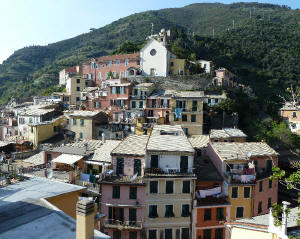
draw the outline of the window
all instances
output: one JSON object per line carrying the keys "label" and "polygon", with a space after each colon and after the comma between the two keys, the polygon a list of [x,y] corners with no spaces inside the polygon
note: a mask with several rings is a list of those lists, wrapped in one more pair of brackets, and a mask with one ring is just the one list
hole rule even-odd
{"label": "window", "polygon": [[296,118],[297,116],[296,112],[293,112],[293,118]]}
{"label": "window", "polygon": [[119,119],[119,113],[117,111],[115,114],[115,121],[118,121]]}
{"label": "window", "polygon": [[250,198],[250,187],[244,187],[244,198]]}
{"label": "window", "polygon": [[117,73],[115,72],[113,72],[113,78],[116,78],[117,77]]}
{"label": "window", "polygon": [[150,52],[151,57],[152,56],[155,56],[157,52],[155,49],[152,49]]}
{"label": "window", "polygon": [[137,187],[130,187],[130,190],[129,199],[137,199]]}
{"label": "window", "polygon": [[212,220],[211,219],[211,209],[205,209],[204,212],[204,221]]}
{"label": "window", "polygon": [[150,167],[153,168],[158,168],[158,155],[151,155],[151,160],[150,165],[151,163]]}
{"label": "window", "polygon": [[157,210],[157,205],[149,205],[149,218],[154,218],[158,217]]}
{"label": "window", "polygon": [[240,218],[244,217],[244,207],[237,207],[236,210],[236,218]]}
{"label": "window", "polygon": [[125,66],[128,66],[129,64],[129,60],[127,59],[125,59]]}
{"label": "window", "polygon": [[77,125],[77,119],[73,119],[73,124],[74,126]]}
{"label": "window", "polygon": [[83,133],[81,131],[79,134],[79,138],[82,139],[83,137]]}
{"label": "window", "polygon": [[122,158],[117,158],[117,164],[116,168],[117,166],[116,173],[117,175],[124,174],[124,159]]}
{"label": "window", "polygon": [[193,101],[192,106],[192,111],[197,111],[198,102],[197,101]]}
{"label": "window", "polygon": [[166,194],[172,194],[173,192],[173,183],[175,182],[171,181],[166,181]]}
{"label": "window", "polygon": [[116,63],[117,66],[120,66],[120,60],[117,60]]}
{"label": "window", "polygon": [[170,62],[170,66],[174,66],[174,62]]}
{"label": "window", "polygon": [[203,231],[203,239],[211,239],[211,229],[206,229],[204,230]]}
{"label": "window", "polygon": [[215,228],[215,239],[223,239],[223,230],[225,229],[221,228],[217,228],[216,230]]}
{"label": "window", "polygon": [[196,115],[191,115],[191,122],[196,122]]}
{"label": "window", "polygon": [[185,122],[187,121],[187,115],[183,114],[182,115],[182,121]]}
{"label": "window", "polygon": [[188,156],[181,156],[180,159],[180,172],[183,173],[187,173],[188,171]]}
{"label": "window", "polygon": [[80,101],[80,97],[76,97],[76,101]]}
{"label": "window", "polygon": [[155,230],[149,230],[148,233],[148,239],[157,239],[157,231]]}
{"label": "window", "polygon": [[130,108],[135,109],[136,107],[136,101],[132,101],[132,107]]}
{"label": "window", "polygon": [[272,172],[272,160],[267,160],[266,165],[266,171],[268,172]]}
{"label": "window", "polygon": [[75,80],[77,81],[77,84],[80,84],[80,79]]}
{"label": "window", "polygon": [[80,87],[77,87],[76,90],[79,91],[80,91]]}
{"label": "window", "polygon": [[137,215],[137,209],[135,208],[129,208],[129,224],[131,225],[135,225],[137,220],[136,213]]}
{"label": "window", "polygon": [[217,208],[216,215],[216,219],[219,220],[224,220],[224,209],[222,208]]}
{"label": "window", "polygon": [[130,231],[129,234],[129,239],[137,239],[137,232],[133,231]]}
{"label": "window", "polygon": [[238,198],[238,187],[232,187],[231,199],[232,198]]}
{"label": "window", "polygon": [[190,181],[183,181],[182,184],[183,184],[182,187],[182,193],[190,193]]}
{"label": "window", "polygon": [[259,184],[259,192],[262,192],[263,190],[263,181],[260,181]]}
{"label": "window", "polygon": [[182,211],[181,216],[184,217],[188,217],[190,214],[189,208],[189,204],[183,204],[182,207]]}
{"label": "window", "polygon": [[261,200],[258,204],[258,213],[261,213],[262,211],[262,202]]}
{"label": "window", "polygon": [[158,181],[150,181],[150,192],[151,194],[155,194],[158,193]]}
{"label": "window", "polygon": [[105,75],[105,79],[108,79],[108,72],[106,72]]}
{"label": "window", "polygon": [[102,73],[100,71],[98,74],[98,78],[101,79],[102,77]]}
{"label": "window", "polygon": [[113,186],[112,198],[116,198],[116,199],[120,198],[120,186]]}
{"label": "window", "polygon": [[112,61],[109,61],[109,66],[112,67]]}
{"label": "window", "polygon": [[113,239],[121,239],[121,231],[113,231]]}
{"label": "window", "polygon": [[46,156],[47,160],[47,163],[51,162],[52,158],[52,155],[51,154],[47,154]]}
{"label": "window", "polygon": [[80,119],[80,126],[84,126],[84,119]]}
{"label": "window", "polygon": [[189,237],[189,228],[182,228],[181,231],[181,239],[188,239]]}
{"label": "window", "polygon": [[164,239],[172,239],[172,229],[165,229],[165,235]]}
{"label": "window", "polygon": [[139,101],[139,108],[143,108],[143,101]]}
{"label": "window", "polygon": [[268,209],[272,207],[272,202],[271,198],[268,198]]}
{"label": "window", "polygon": [[165,217],[174,217],[173,209],[173,205],[166,205],[165,208]]}
{"label": "window", "polygon": [[139,159],[134,159],[134,174],[137,174],[137,176],[141,176],[141,160]]}

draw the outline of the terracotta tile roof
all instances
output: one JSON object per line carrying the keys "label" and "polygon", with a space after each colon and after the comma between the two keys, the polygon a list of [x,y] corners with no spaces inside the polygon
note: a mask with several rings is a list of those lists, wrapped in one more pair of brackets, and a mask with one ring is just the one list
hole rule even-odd
{"label": "terracotta tile roof", "polygon": [[138,59],[140,57],[140,53],[135,53],[133,54],[126,54],[116,55],[112,55],[100,57],[96,59],[97,62],[106,61],[122,60],[129,59]]}
{"label": "terracotta tile roof", "polygon": [[[65,68],[65,72],[72,73],[77,73],[76,66],[73,66]],[[81,67],[82,69],[81,65],[79,69],[81,72]]]}

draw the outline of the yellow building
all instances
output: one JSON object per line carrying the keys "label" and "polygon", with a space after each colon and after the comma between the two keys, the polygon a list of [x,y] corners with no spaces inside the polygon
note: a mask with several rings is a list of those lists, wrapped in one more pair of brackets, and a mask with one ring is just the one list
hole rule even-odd
{"label": "yellow building", "polygon": [[252,194],[253,190],[253,186],[248,184],[246,185],[242,185],[236,184],[238,185],[229,185],[228,188],[228,200],[231,204],[230,213],[232,221],[240,217],[250,218],[252,215],[252,210],[253,198]]}
{"label": "yellow building", "polygon": [[194,150],[189,142],[180,126],[155,125],[149,138],[146,150],[146,165],[145,174],[143,179],[146,185],[146,211],[144,227],[147,235],[145,238],[177,238],[177,235],[181,235],[180,238],[191,238],[192,233],[190,229],[191,223],[191,217],[195,175],[193,173]]}
{"label": "yellow building", "polygon": [[28,139],[29,141],[33,143],[34,147],[37,147],[39,143],[51,138],[57,134],[60,130],[61,129],[65,127],[67,122],[65,117],[61,116],[50,121],[47,121],[34,124],[29,124]]}
{"label": "yellow building", "polygon": [[187,65],[188,63],[186,59],[170,58],[169,63],[169,75],[188,75],[189,73],[189,69],[188,71]]}
{"label": "yellow building", "polygon": [[170,125],[181,125],[184,131],[187,136],[196,135],[201,135],[203,132],[203,103],[204,91],[179,91],[174,93],[171,102],[172,113],[170,116]]}
{"label": "yellow building", "polygon": [[70,114],[66,112],[67,117],[69,117],[69,126],[71,131],[75,134],[75,138],[78,139],[97,139],[102,137],[102,135],[98,135],[98,130],[97,132],[96,127],[100,125],[107,124],[108,122],[108,116],[105,112],[101,111],[75,111]]}
{"label": "yellow building", "polygon": [[146,117],[148,118],[142,117],[136,117],[134,120],[135,130],[135,134],[140,135],[150,135],[152,131],[153,126],[157,124],[159,125],[163,125],[165,122],[165,118],[163,117],[156,118],[154,117]]}

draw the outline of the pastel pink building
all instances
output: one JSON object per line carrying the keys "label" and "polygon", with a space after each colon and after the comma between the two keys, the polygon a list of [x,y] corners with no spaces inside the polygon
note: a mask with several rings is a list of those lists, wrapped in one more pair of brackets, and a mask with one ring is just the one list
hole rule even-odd
{"label": "pastel pink building", "polygon": [[101,221],[104,232],[109,235],[114,239],[124,238],[133,239],[144,239],[143,230],[145,211],[145,207],[144,207],[146,198],[145,185],[142,179],[145,167],[145,152],[148,136],[142,136],[135,135],[127,137],[117,148],[112,151],[112,161],[113,173],[110,175],[106,174],[100,184],[100,192],[102,196],[100,212],[106,215],[105,219]]}
{"label": "pastel pink building", "polygon": [[16,119],[12,117],[8,117],[8,119],[6,119],[3,121],[3,125],[1,126],[2,130],[2,136],[1,134],[2,139],[4,139],[13,136],[18,135],[18,124]]}
{"label": "pastel pink building", "polygon": [[165,122],[163,123],[168,124],[169,122],[169,115],[171,111],[171,103],[170,105],[171,97],[172,95],[167,92],[169,91],[161,90],[157,90],[159,91],[155,91],[147,98],[146,111],[146,116],[149,118],[165,118]]}
{"label": "pastel pink building", "polygon": [[117,79],[121,79],[137,75],[140,71],[140,53],[130,54],[114,55],[99,57],[101,58],[91,59],[90,61],[83,64],[83,76],[87,79],[93,80],[96,84],[96,85],[100,86],[102,82],[111,78]]}

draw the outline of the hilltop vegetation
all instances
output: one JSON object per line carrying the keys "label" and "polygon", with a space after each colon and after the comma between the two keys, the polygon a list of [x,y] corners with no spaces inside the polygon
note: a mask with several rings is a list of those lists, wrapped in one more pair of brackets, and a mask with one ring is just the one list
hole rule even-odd
{"label": "hilltop vegetation", "polygon": [[[138,49],[151,30],[151,23],[154,23],[156,33],[162,28],[175,30],[171,45],[172,49],[182,57],[193,59],[198,58],[212,60],[219,66],[225,66],[239,75],[242,83],[251,85],[257,95],[262,96],[261,101],[277,101],[277,94],[283,91],[290,82],[298,85],[299,69],[299,44],[300,11],[292,10],[287,7],[267,4],[249,3],[243,3],[227,5],[217,4],[194,4],[182,8],[143,12],[123,18],[108,25],[77,37],[45,46],[34,46],[21,49],[17,51],[0,66],[0,99],[3,104],[12,96],[16,97],[33,95],[48,92],[48,88],[58,83],[58,73],[62,68],[84,62],[90,58],[115,53],[123,53],[124,51]],[[213,38],[213,28],[215,33]]]}

